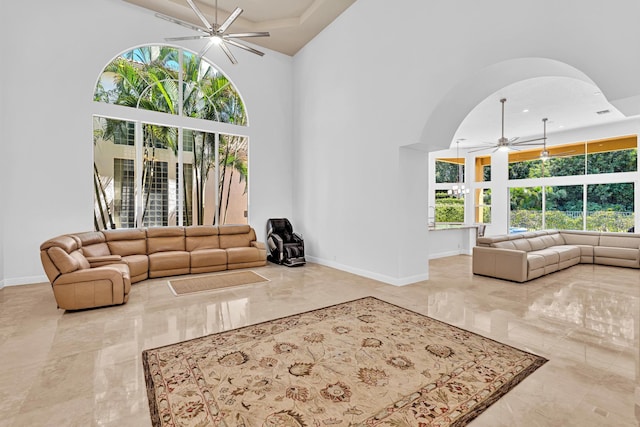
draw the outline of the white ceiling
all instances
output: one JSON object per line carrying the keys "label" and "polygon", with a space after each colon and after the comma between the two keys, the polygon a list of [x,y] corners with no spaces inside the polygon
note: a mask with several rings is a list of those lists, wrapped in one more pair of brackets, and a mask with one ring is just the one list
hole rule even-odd
{"label": "white ceiling", "polygon": [[[611,105],[596,86],[579,80],[562,77],[542,77],[515,83],[500,90],[477,105],[462,122],[453,139],[451,147],[455,147],[455,141],[465,139],[459,143],[461,148],[481,145],[482,142],[496,143],[501,136],[501,98],[508,99],[505,103],[504,136],[509,139],[516,137],[522,140],[543,135],[543,118],[548,118],[547,127],[548,144],[553,145],[552,133],[588,126],[613,122],[625,119],[624,115]],[[597,114],[597,111],[609,110],[609,114]]]}
{"label": "white ceiling", "polygon": [[[461,124],[451,142],[451,147],[455,147],[457,139],[465,139],[460,144],[461,148],[477,146],[484,142],[496,143],[501,135],[501,98],[506,98],[505,109],[505,137],[525,139],[541,136],[543,131],[542,118],[548,118],[547,126],[548,144],[553,145],[553,133],[581,127],[623,120],[625,116],[609,103],[596,86],[575,79],[550,77],[527,80],[505,87],[486,99],[473,109]],[[227,31],[232,33],[252,31],[270,31],[270,37],[245,39],[247,42],[292,56],[296,53],[344,11],[357,0],[218,0],[218,23],[222,23],[236,6],[245,10]],[[200,26],[201,22],[185,0],[123,0],[130,3]],[[193,0],[211,23],[215,21],[215,0]],[[170,37],[193,35],[196,32],[175,24],[175,31],[171,31],[165,36]],[[596,111],[609,110],[609,114],[597,115]]]}
{"label": "white ceiling", "polygon": [[[218,0],[218,23],[222,23],[236,7],[242,8],[243,12],[227,31],[233,33],[256,31],[270,31],[270,37],[245,39],[253,44],[292,56],[351,5],[356,0]],[[123,0],[125,1],[199,26],[203,24],[185,0]],[[215,0],[194,0],[194,2],[211,23],[215,22]],[[195,35],[195,31],[176,25],[174,30],[167,37]]]}

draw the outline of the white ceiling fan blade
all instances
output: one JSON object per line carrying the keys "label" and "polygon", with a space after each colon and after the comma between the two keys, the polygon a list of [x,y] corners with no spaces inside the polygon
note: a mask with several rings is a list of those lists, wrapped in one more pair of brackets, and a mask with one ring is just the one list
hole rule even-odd
{"label": "white ceiling fan blade", "polygon": [[264,53],[260,51],[240,43],[234,40],[228,39],[225,38],[225,43],[228,43],[232,45],[248,51],[252,53],[256,54],[260,56],[264,56]]}
{"label": "white ceiling fan blade", "polygon": [[246,33],[240,33],[226,34],[223,36],[225,39],[230,38],[237,38],[258,37],[269,37],[271,33],[267,32],[248,32]]}
{"label": "white ceiling fan blade", "polygon": [[227,56],[232,63],[233,64],[237,64],[237,60],[227,46],[225,42],[223,42],[219,44],[221,48]]}
{"label": "white ceiling fan blade", "polygon": [[207,29],[211,32],[213,31],[213,27],[209,22],[204,15],[195,4],[192,0],[187,0],[187,2],[199,18],[203,23]]}
{"label": "white ceiling fan blade", "polygon": [[194,40],[208,38],[211,36],[205,35],[199,35],[197,36],[191,36],[175,37],[165,38],[166,41],[175,41],[190,40]]}
{"label": "white ceiling fan blade", "polygon": [[205,28],[199,27],[184,21],[165,15],[159,13],[155,13],[156,17],[163,19],[168,21],[182,26],[192,30],[204,33],[209,34],[209,33]]}
{"label": "white ceiling fan blade", "polygon": [[202,58],[207,51],[216,43],[216,40],[212,37],[202,50],[198,53],[198,57],[201,58]]}
{"label": "white ceiling fan blade", "polygon": [[224,33],[227,29],[237,18],[243,11],[244,10],[236,6],[236,8],[232,13],[216,30],[219,34]]}

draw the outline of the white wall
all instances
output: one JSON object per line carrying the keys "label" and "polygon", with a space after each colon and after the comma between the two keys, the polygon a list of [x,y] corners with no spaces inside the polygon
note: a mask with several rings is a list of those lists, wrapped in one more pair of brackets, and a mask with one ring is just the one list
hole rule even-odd
{"label": "white wall", "polygon": [[[590,77],[613,103],[633,112],[640,96],[639,1],[619,0],[607,3],[595,0],[449,1],[398,0],[391,6],[383,0],[359,0],[293,59],[270,51],[262,58],[238,51],[239,65],[233,66],[214,48],[206,55],[221,67],[240,90],[249,109],[251,123],[250,196],[250,221],[261,235],[268,217],[287,216],[305,236],[309,258],[399,285],[428,276],[425,223],[427,216],[426,205],[413,198],[429,191],[421,164],[427,164],[425,151],[445,148],[467,112],[486,96],[528,70],[514,66],[510,76],[506,71],[520,58],[542,58],[567,64]],[[7,285],[45,280],[37,251],[41,242],[60,233],[92,229],[92,169],[91,97],[98,72],[112,57],[133,46],[163,42],[163,37],[185,34],[183,29],[121,0],[69,0],[62,2],[2,2],[0,27],[4,62],[2,84],[2,188],[0,192],[0,277]],[[410,179],[411,168],[416,168],[415,181]],[[496,75],[493,79],[479,79],[486,74]],[[184,45],[198,50],[201,44]]]}
{"label": "white wall", "polygon": [[[1,278],[8,284],[32,283],[45,280],[39,256],[39,245],[47,239],[63,233],[93,229],[92,146],[92,97],[97,77],[104,66],[116,55],[135,46],[151,43],[164,43],[164,37],[189,34],[188,30],[155,17],[148,11],[118,0],[67,1],[63,3],[38,0],[34,2],[12,2],[7,13],[2,13],[3,78],[2,83],[2,156],[3,162],[0,219],[0,252]],[[233,66],[218,49],[211,49],[207,56],[227,74],[239,90],[247,106],[250,121],[249,208],[250,222],[260,236],[264,236],[267,218],[274,216],[292,216],[291,166],[292,162],[292,58],[267,50],[264,57],[234,50],[240,64]],[[198,50],[201,45],[194,43],[185,47]]]}
{"label": "white wall", "polygon": [[[7,157],[5,154],[7,149],[8,141],[5,135],[6,124],[5,123],[5,108],[3,100],[6,98],[5,90],[5,86],[2,82],[6,82],[5,75],[5,67],[3,65],[0,69],[0,149],[3,154],[0,155],[0,289],[2,289],[5,283],[4,264],[5,264],[4,251],[4,244],[5,240],[4,231],[4,219],[6,207],[6,189],[8,181],[7,166]],[[4,1],[0,1],[0,40],[7,40],[8,36],[5,31],[7,19],[7,15]],[[0,56],[4,54],[5,48],[0,43]]]}
{"label": "white wall", "polygon": [[304,231],[309,253],[316,261],[341,267],[392,283],[402,284],[407,278],[429,276],[426,262],[403,265],[401,253],[423,250],[429,237],[422,234],[428,214],[407,218],[403,209],[410,204],[405,200],[421,190],[426,200],[428,190],[422,172],[416,171],[416,180],[422,188],[409,191],[397,184],[404,182],[405,168],[416,166],[399,160],[401,147],[412,146],[429,151],[448,147],[457,127],[472,108],[490,94],[514,81],[541,75],[566,75],[593,80],[611,100],[640,99],[640,56],[638,52],[640,4],[633,0],[621,0],[609,5],[595,0],[554,2],[550,0],[515,2],[506,0],[437,2],[399,0],[391,8],[386,0],[359,0],[294,57],[294,138],[296,146],[294,177],[294,217],[298,227]]}

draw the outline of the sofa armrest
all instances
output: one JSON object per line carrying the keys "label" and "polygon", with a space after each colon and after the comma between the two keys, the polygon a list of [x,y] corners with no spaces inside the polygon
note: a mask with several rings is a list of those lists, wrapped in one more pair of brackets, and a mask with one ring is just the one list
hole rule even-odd
{"label": "sofa armrest", "polygon": [[519,250],[475,246],[473,249],[473,273],[475,274],[493,277],[518,282],[523,282],[527,281],[528,270],[527,263],[527,252]]}
{"label": "sofa armrest", "polygon": [[258,249],[266,249],[265,243],[257,241],[252,241],[251,243],[251,247],[254,247]]}
{"label": "sofa armrest", "polygon": [[86,257],[89,263],[91,268],[94,268],[112,264],[124,263],[120,255],[107,255],[103,256]]}

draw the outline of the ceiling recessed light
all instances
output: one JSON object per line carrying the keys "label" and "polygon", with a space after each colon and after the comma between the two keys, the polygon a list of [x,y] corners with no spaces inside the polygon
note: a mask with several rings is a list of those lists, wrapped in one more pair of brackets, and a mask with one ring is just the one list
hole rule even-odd
{"label": "ceiling recessed light", "polygon": [[525,113],[529,112],[529,109],[525,109],[521,112]]}

